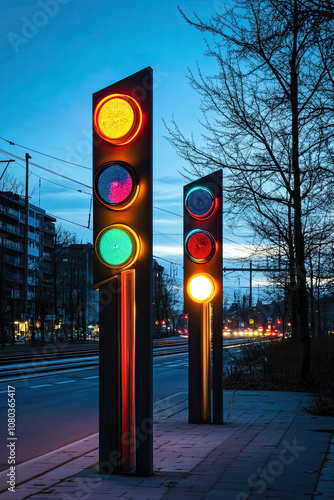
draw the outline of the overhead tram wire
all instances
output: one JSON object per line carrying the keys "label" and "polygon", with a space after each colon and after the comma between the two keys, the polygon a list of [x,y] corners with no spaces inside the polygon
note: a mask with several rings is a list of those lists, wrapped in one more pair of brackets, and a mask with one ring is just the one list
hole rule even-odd
{"label": "overhead tram wire", "polygon": [[[82,165],[49,155],[40,151],[15,143],[4,138],[0,136],[0,139],[8,143],[8,144],[23,148],[36,153],[56,160],[62,162],[75,166],[89,170],[91,170],[91,168]],[[31,161],[30,164],[45,171],[70,181],[81,185],[88,188],[88,189],[92,189],[92,186],[87,185],[76,180],[53,171],[47,168],[37,164]],[[35,173],[31,171],[31,175],[32,174],[46,181],[67,189],[75,190],[75,191],[90,195],[90,193],[67,186],[62,185],[48,179],[42,177]],[[153,205],[153,208],[178,217],[183,218],[183,216],[177,213],[162,208],[155,205]],[[12,153],[2,149],[0,150],[3,154],[11,156],[19,160],[24,161],[24,159]],[[230,239],[224,237],[225,240],[237,245],[242,246],[242,244],[234,241]],[[86,228],[86,226],[81,225],[77,223],[63,219],[61,219],[66,221],[80,226]],[[165,234],[158,231],[160,235],[168,236],[170,235]],[[242,250],[246,252],[246,249]],[[172,263],[174,262],[168,261]]]}
{"label": "overhead tram wire", "polygon": [[[29,175],[33,175],[42,180],[46,182],[48,182],[60,187],[84,194],[91,196],[92,196],[92,194],[80,189],[77,189],[70,186],[66,186],[62,184],[56,182],[43,177],[42,177],[34,172],[30,171],[29,174]],[[25,169],[26,167],[18,162],[16,162],[17,165],[22,168]]]}
{"label": "overhead tram wire", "polygon": [[8,140],[0,136],[0,140],[1,139],[11,145],[13,145],[36,153],[45,156],[56,160],[62,162],[81,168],[83,168],[91,171],[91,168],[72,162],[59,158],[53,156],[25,146],[23,146]]}
{"label": "overhead tram wire", "polygon": [[[92,189],[92,186],[90,186],[79,181],[59,173],[37,164],[33,162],[29,162],[29,164],[48,172],[52,174],[70,181],[83,186],[89,189]],[[8,155],[13,157],[21,161],[24,161],[24,159],[14,154],[0,148],[0,152],[8,156]]]}
{"label": "overhead tram wire", "polygon": [[174,212],[158,207],[155,205],[153,205],[153,208],[164,212],[169,213],[176,216],[183,218],[183,216]]}
{"label": "overhead tram wire", "polygon": [[153,256],[154,258],[168,262],[168,263],[176,265],[182,268],[183,268],[183,265],[174,261],[154,255]]}
{"label": "overhead tram wire", "polygon": [[[78,223],[62,217],[54,215],[47,211],[46,213],[52,217],[56,218],[54,219],[59,219],[69,223],[83,228],[86,229],[92,230],[92,228],[88,227]],[[84,192],[80,190],[75,190],[75,188],[71,188],[67,186],[63,186],[47,179],[42,178],[35,173],[31,171],[29,173],[30,176],[32,174],[44,180],[69,189],[74,189],[75,191]],[[18,166],[25,169],[26,168],[22,165],[19,164],[21,163],[16,162]],[[87,193],[85,194],[89,194],[91,193]]]}
{"label": "overhead tram wire", "polygon": [[92,231],[92,228],[78,223],[64,218],[57,215],[57,216],[48,212],[47,211],[47,215],[49,215],[55,218],[75,225]]}

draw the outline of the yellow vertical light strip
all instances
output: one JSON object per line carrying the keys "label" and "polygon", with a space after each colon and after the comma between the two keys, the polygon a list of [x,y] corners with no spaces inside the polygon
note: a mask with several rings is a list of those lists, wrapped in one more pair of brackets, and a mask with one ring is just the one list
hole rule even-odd
{"label": "yellow vertical light strip", "polygon": [[210,302],[203,303],[201,337],[201,420],[205,422],[211,421],[211,335]]}
{"label": "yellow vertical light strip", "polygon": [[135,270],[132,269],[121,273],[121,441],[122,465],[121,467],[123,471],[130,471],[135,469],[135,442],[136,438],[135,431]]}

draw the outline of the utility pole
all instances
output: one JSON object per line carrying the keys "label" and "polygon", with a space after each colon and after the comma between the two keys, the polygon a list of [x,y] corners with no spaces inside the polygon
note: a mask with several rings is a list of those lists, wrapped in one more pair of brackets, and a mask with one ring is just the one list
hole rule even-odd
{"label": "utility pole", "polygon": [[28,206],[29,202],[28,191],[29,164],[30,155],[27,152],[25,155],[26,165],[26,173],[25,196],[25,214],[26,220],[25,218],[24,233],[24,321],[28,321],[28,222],[29,210]]}
{"label": "utility pole", "polygon": [[0,160],[0,163],[7,163],[6,167],[5,168],[0,177],[0,181],[1,181],[9,165],[9,163],[14,162],[16,161],[14,160]]}
{"label": "utility pole", "polygon": [[255,272],[275,272],[280,271],[280,267],[278,268],[270,268],[266,267],[262,268],[253,268],[252,265],[252,261],[250,261],[250,267],[248,268],[244,267],[240,268],[229,268],[225,267],[223,268],[223,272],[228,272],[226,271],[233,272],[249,272],[250,274],[250,288],[249,307],[251,310],[252,304],[252,273]]}
{"label": "utility pole", "polygon": [[250,287],[249,304],[249,310],[253,309],[252,308],[252,260],[250,260]]}

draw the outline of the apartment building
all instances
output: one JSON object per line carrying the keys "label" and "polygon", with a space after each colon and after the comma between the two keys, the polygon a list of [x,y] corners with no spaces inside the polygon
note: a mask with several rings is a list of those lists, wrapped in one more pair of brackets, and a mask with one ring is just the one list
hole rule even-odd
{"label": "apartment building", "polygon": [[[42,209],[30,203],[28,207],[28,243],[26,249],[25,240],[25,225],[26,221],[25,204],[25,197],[8,191],[0,191],[0,309],[2,326],[10,339],[14,333],[16,337],[24,335],[28,337],[41,313],[45,316],[48,308],[48,300],[51,296],[51,289],[53,280],[51,256],[54,245],[55,225],[56,219],[48,214]],[[27,264],[27,289],[24,284],[25,266]]]}

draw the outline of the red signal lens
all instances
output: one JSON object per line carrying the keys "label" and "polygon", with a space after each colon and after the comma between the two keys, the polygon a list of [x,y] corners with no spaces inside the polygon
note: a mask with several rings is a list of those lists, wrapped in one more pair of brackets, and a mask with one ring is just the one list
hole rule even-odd
{"label": "red signal lens", "polygon": [[200,263],[205,263],[209,261],[213,256],[215,252],[215,242],[211,234],[206,231],[200,230],[195,230],[190,233],[187,238],[185,243],[187,255],[193,262]]}
{"label": "red signal lens", "polygon": [[95,193],[101,202],[110,208],[117,210],[126,208],[135,201],[138,191],[138,184],[136,174],[130,166],[122,162],[109,162],[101,167],[97,173],[94,182]]}

